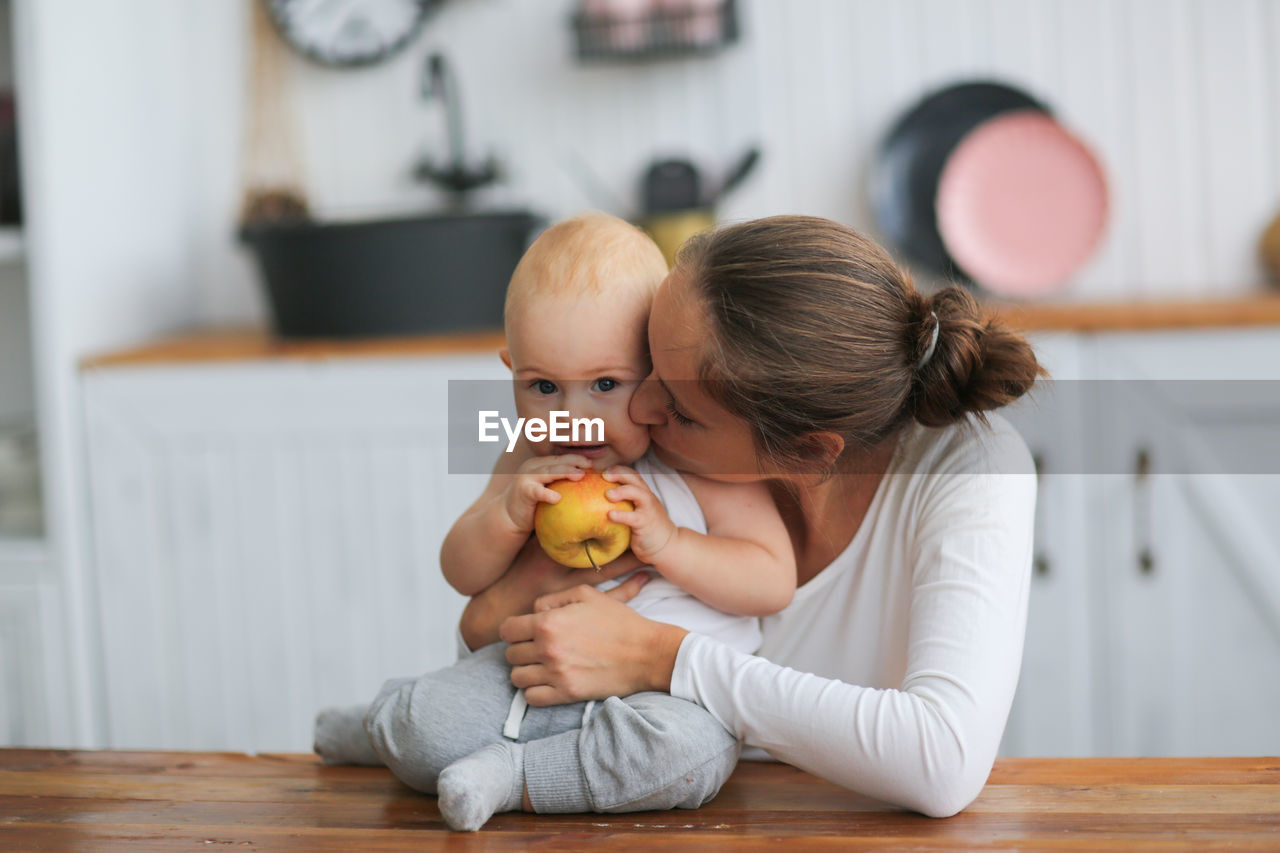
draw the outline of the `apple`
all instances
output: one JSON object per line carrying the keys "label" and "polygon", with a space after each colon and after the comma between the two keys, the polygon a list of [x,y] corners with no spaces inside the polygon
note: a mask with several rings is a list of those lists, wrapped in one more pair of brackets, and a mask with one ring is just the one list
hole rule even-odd
{"label": "apple", "polygon": [[610,501],[605,493],[619,484],[607,481],[596,470],[587,470],[580,480],[560,480],[547,485],[562,496],[556,504],[539,503],[535,513],[535,533],[540,545],[552,560],[571,568],[601,567],[622,555],[630,547],[631,531],[628,526],[608,520],[608,511],[615,509],[634,511],[634,505],[629,501]]}

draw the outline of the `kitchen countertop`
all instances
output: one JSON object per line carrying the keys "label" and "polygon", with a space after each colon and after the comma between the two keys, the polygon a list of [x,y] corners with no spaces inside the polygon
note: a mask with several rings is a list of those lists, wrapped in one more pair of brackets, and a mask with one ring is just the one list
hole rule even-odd
{"label": "kitchen countertop", "polygon": [[[161,341],[87,358],[81,366],[89,369],[115,366],[286,359],[310,360],[357,357],[405,357],[494,352],[505,342],[501,330],[394,338],[343,340],[281,340],[260,329],[211,329],[186,332]],[[987,303],[1014,327],[1030,332],[1070,332],[1127,331],[1280,325],[1280,293],[1266,292],[1257,295],[1212,301],[1152,301],[1144,302],[1033,304]]]}
{"label": "kitchen countertop", "polygon": [[15,851],[53,850],[146,851],[175,849],[284,851],[577,849],[592,843],[619,850],[764,849],[993,848],[1160,850],[1219,848],[1273,850],[1280,848],[1280,758],[1000,759],[979,798],[959,816],[940,820],[900,811],[841,789],[787,765],[742,763],[713,803],[701,809],[612,815],[498,815],[478,834],[454,834],[443,828],[434,799],[401,786],[384,768],[326,767],[314,755],[0,749],[0,849]]}

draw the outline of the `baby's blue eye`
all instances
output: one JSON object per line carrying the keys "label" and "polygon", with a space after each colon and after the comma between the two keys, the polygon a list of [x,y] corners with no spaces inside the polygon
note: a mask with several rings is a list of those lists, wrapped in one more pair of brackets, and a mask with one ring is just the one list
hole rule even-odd
{"label": "baby's blue eye", "polygon": [[543,379],[541,380],[536,380],[533,384],[538,392],[547,395],[555,394],[558,389],[554,382]]}
{"label": "baby's blue eye", "polygon": [[606,377],[595,380],[592,390],[603,392],[607,392],[612,390],[620,384],[617,380]]}

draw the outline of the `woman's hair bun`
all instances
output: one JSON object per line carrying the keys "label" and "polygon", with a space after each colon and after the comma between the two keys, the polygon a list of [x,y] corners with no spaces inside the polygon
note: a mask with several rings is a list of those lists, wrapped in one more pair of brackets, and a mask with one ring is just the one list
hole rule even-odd
{"label": "woman's hair bun", "polygon": [[971,293],[963,287],[951,285],[930,297],[918,293],[920,318],[915,343],[915,352],[925,353],[934,331],[931,314],[937,315],[938,337],[933,353],[916,371],[912,413],[919,423],[932,427],[947,426],[972,413],[985,422],[984,413],[1009,404],[1027,392],[1039,376],[1047,375],[1026,339],[985,312]]}

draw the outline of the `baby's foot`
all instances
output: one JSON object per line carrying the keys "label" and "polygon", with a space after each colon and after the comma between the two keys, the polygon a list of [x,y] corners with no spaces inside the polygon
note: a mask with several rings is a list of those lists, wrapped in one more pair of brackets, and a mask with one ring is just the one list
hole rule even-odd
{"label": "baby's foot", "polygon": [[364,726],[364,717],[368,709],[367,705],[342,708],[325,708],[316,715],[314,735],[314,751],[321,756],[326,764],[353,764],[379,766],[383,764],[371,745]]}
{"label": "baby's foot", "polygon": [[450,828],[459,831],[475,831],[484,825],[494,813],[520,810],[524,786],[523,759],[523,745],[502,742],[488,745],[446,767],[440,774],[438,781],[438,805],[445,821]]}

